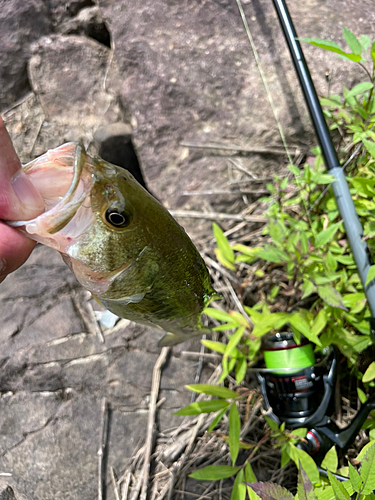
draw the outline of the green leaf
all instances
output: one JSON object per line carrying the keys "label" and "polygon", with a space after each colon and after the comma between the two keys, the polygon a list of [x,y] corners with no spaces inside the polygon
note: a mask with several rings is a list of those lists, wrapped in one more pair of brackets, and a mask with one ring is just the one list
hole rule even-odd
{"label": "green leaf", "polygon": [[[326,486],[326,484],[323,491],[318,493],[318,500],[335,500],[334,490],[333,490],[332,486]],[[350,481],[344,481],[342,484],[350,496],[351,495],[352,495],[354,491]]]}
{"label": "green leaf", "polygon": [[326,257],[326,266],[329,272],[330,271],[336,271],[337,267],[337,261],[333,254],[329,251],[328,250]]}
{"label": "green leaf", "polygon": [[272,483],[256,482],[249,485],[252,490],[256,493],[261,500],[294,500],[293,494],[286,489],[280,485]]}
{"label": "green leaf", "polygon": [[229,414],[229,443],[230,453],[232,461],[234,467],[238,454],[239,450],[240,432],[241,422],[240,424],[240,419],[236,403],[234,402],[231,406]]}
{"label": "green leaf", "polygon": [[366,51],[370,45],[371,44],[371,40],[369,36],[365,35],[361,35],[359,41],[364,51]]}
{"label": "green leaf", "polygon": [[244,473],[242,469],[241,469],[237,475],[234,482],[232,490],[230,499],[233,500],[245,500],[246,496],[246,486],[244,482]]}
{"label": "green leaf", "polygon": [[335,473],[337,469],[338,465],[338,458],[335,446],[332,446],[331,448],[326,454],[321,464],[321,467],[331,472]]}
{"label": "green leaf", "polygon": [[280,430],[278,425],[272,418],[267,416],[268,415],[264,415],[264,418],[266,421],[271,430],[276,431]]}
{"label": "green leaf", "polygon": [[362,51],[362,47],[359,41],[355,35],[348,29],[344,26],[343,27],[344,33],[344,37],[348,45],[354,54],[361,55]]}
{"label": "green leaf", "polygon": [[316,496],[314,490],[314,488],[310,479],[307,474],[303,468],[301,463],[299,463],[298,482],[298,486],[297,490],[298,494],[298,500],[316,500]]}
{"label": "green leaf", "polygon": [[357,54],[353,54],[347,53],[342,50],[339,45],[333,42],[326,40],[317,39],[309,38],[301,38],[300,41],[306,42],[310,44],[318,47],[328,51],[336,53],[352,61],[357,62],[361,62],[361,56]]}
{"label": "green leaf", "polygon": [[251,483],[257,482],[257,479],[249,462],[246,462],[245,469],[245,478],[246,482]]}
{"label": "green leaf", "polygon": [[370,82],[361,82],[361,83],[352,88],[348,93],[347,93],[345,98],[348,99],[352,97],[363,93],[373,88],[375,86]]}
{"label": "green leaf", "polygon": [[315,238],[315,245],[316,247],[320,247],[332,240],[335,235],[341,224],[341,222],[336,223],[330,226],[325,230],[321,231]]}
{"label": "green leaf", "polygon": [[279,263],[280,264],[287,260],[288,258],[287,254],[281,251],[271,247],[266,247],[268,248],[261,249],[258,253],[258,257],[264,260],[275,263]]}
{"label": "green leaf", "polygon": [[366,370],[362,378],[362,382],[365,383],[369,382],[375,379],[375,361],[371,363]]}
{"label": "green leaf", "polygon": [[374,278],[375,280],[375,265],[371,265],[368,272],[365,285],[367,286]]}
{"label": "green leaf", "polygon": [[221,248],[215,248],[215,254],[218,261],[220,263],[225,267],[233,271],[236,271],[236,268],[233,262],[230,261],[225,257]]}
{"label": "green leaf", "polygon": [[301,172],[299,168],[296,166],[292,164],[290,164],[289,163],[288,168],[291,172],[292,173],[296,176],[299,176]]}
{"label": "green leaf", "polygon": [[367,400],[368,399],[366,395],[363,390],[358,387],[357,390],[358,397],[362,405],[363,404],[364,404]]}
{"label": "green leaf", "polygon": [[323,330],[326,326],[328,320],[327,315],[324,309],[321,309],[317,315],[313,323],[311,328],[311,332],[315,335],[319,335]]}
{"label": "green leaf", "polygon": [[362,461],[365,455],[369,449],[370,448],[373,446],[375,446],[375,440],[374,440],[372,441],[371,441],[364,446],[360,452],[357,457],[357,461]]}
{"label": "green leaf", "polygon": [[235,349],[237,345],[241,339],[245,331],[245,327],[241,326],[236,331],[231,337],[227,345],[224,355],[225,357],[229,357],[234,349]]}
{"label": "green leaf", "polygon": [[227,408],[225,408],[219,412],[212,422],[207,430],[207,433],[210,433],[218,424],[221,420],[225,414],[227,410]]}
{"label": "green leaf", "polygon": [[212,308],[209,307],[204,310],[204,314],[214,319],[221,321],[229,322],[229,323],[233,322],[233,317],[228,313],[224,311]]}
{"label": "green leaf", "polygon": [[199,480],[208,480],[213,481],[227,478],[231,477],[237,473],[242,467],[235,467],[224,465],[209,465],[211,466],[204,467],[193,472],[189,477]]}
{"label": "green leaf", "polygon": [[331,486],[332,486],[335,497],[338,500],[350,500],[350,496],[349,494],[341,482],[334,476],[328,470],[328,475]]}
{"label": "green leaf", "polygon": [[244,379],[246,375],[247,369],[247,361],[244,355],[242,358],[238,359],[236,366],[235,373],[235,378],[237,383],[240,384]]}
{"label": "green leaf", "polygon": [[316,464],[310,455],[309,455],[304,451],[298,448],[294,445],[290,443],[289,446],[289,452],[290,456],[297,466],[298,468],[301,463],[304,470],[307,474],[312,483],[315,484],[319,482],[319,473]]}
{"label": "green leaf", "polygon": [[326,302],[326,303],[332,307],[339,308],[345,310],[347,310],[343,304],[341,295],[340,294],[336,289],[328,285],[317,286],[317,292],[321,299]]}
{"label": "green leaf", "polygon": [[364,144],[366,149],[375,160],[375,143],[372,141],[366,140],[368,139],[363,139],[363,144]]}
{"label": "green leaf", "polygon": [[256,493],[251,487],[252,486],[248,486],[247,488],[249,499],[250,500],[261,500],[259,496]]}
{"label": "green leaf", "polygon": [[195,415],[203,413],[209,413],[218,411],[229,407],[231,403],[224,400],[213,400],[209,401],[203,401],[191,403],[191,404],[174,413],[174,415],[181,416]]}
{"label": "green leaf", "polygon": [[283,447],[281,451],[281,458],[280,467],[282,468],[286,466],[289,462],[291,458],[290,458],[287,447]]}
{"label": "green leaf", "polygon": [[218,246],[221,251],[223,256],[226,260],[232,264],[234,263],[234,254],[233,250],[230,246],[229,243],[222,230],[216,223],[213,223],[213,232]]}
{"label": "green leaf", "polygon": [[362,487],[362,481],[358,472],[352,465],[349,461],[348,463],[349,469],[349,477],[355,492],[360,492]]}
{"label": "green leaf", "polygon": [[375,488],[375,444],[369,448],[362,459],[362,464],[360,474],[363,485],[362,494],[369,495]]}
{"label": "green leaf", "polygon": [[203,384],[192,384],[184,386],[190,390],[198,393],[202,393],[226,399],[238,398],[238,393],[229,389],[215,385]]}
{"label": "green leaf", "polygon": [[312,281],[305,279],[302,286],[303,294],[301,298],[303,299],[306,297],[307,297],[313,293],[315,289],[314,283]]}
{"label": "green leaf", "polygon": [[375,41],[374,41],[371,48],[371,55],[374,65],[375,63]]}
{"label": "green leaf", "polygon": [[207,340],[201,340],[201,343],[206,347],[223,355],[227,346],[227,345],[220,342],[213,341]]}
{"label": "green leaf", "polygon": [[272,219],[269,223],[268,228],[269,233],[272,239],[273,240],[279,243],[283,242],[285,238],[285,226],[278,221],[272,221]]}
{"label": "green leaf", "polygon": [[311,341],[320,346],[322,345],[317,335],[312,332],[312,330],[306,320],[301,313],[297,312],[291,315],[290,319],[290,323],[293,328],[302,334]]}

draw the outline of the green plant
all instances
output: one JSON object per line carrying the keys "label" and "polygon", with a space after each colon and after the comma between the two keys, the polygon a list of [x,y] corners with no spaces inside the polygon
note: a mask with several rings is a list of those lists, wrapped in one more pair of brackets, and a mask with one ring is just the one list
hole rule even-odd
{"label": "green plant", "polygon": [[[373,442],[357,456],[357,461],[362,463],[359,471],[349,463],[348,480],[343,482],[339,481],[332,472],[328,469],[328,477],[329,481],[314,487],[309,476],[300,463],[298,478],[297,500],[321,500],[330,498],[338,500],[350,500],[351,496],[354,495],[355,500],[373,500],[374,496],[373,490],[375,489],[375,443]],[[269,483],[251,483],[246,486],[251,488],[261,500],[291,500],[295,497],[280,485]],[[254,496],[249,497],[254,500]]]}
{"label": "green plant", "polygon": [[[298,343],[302,334],[316,345],[316,351],[335,345],[347,359],[347,372],[358,379],[358,396],[362,403],[367,399],[366,393],[375,385],[375,361],[363,367],[357,364],[359,355],[372,345],[369,326],[370,313],[365,295],[330,186],[333,178],[326,173],[319,149],[315,148],[301,169],[293,165],[288,165],[289,173],[283,177],[275,175],[274,182],[268,185],[269,196],[259,200],[267,209],[267,222],[263,230],[261,243],[254,247],[229,241],[216,223],[213,228],[217,246],[215,251],[218,261],[237,277],[240,306],[237,311],[206,308],[206,314],[218,324],[213,329],[226,335],[221,341],[202,340],[206,347],[222,355],[222,383],[233,373],[237,384],[243,382],[248,368],[258,359],[262,336],[285,329],[291,330]],[[334,42],[315,39],[302,39],[307,42],[360,65],[368,79],[349,90],[343,87],[343,95],[332,95],[321,100],[331,129],[334,133],[341,162],[347,166],[348,181],[357,212],[364,227],[364,235],[372,252],[375,248],[375,133],[373,129],[375,122],[375,42],[366,36],[358,38],[344,27],[344,36],[351,52],[346,52]],[[316,466],[311,457],[295,446],[306,430],[300,429],[290,432],[266,417],[268,426],[263,439],[271,439],[281,452],[281,467],[291,460],[300,465],[298,499],[347,499],[356,491],[356,499],[373,497],[372,491],[375,487],[375,443],[368,448],[365,455],[361,453],[362,466],[360,474],[350,464],[347,472],[351,480],[341,485],[332,474],[337,471],[338,457],[334,448],[328,452],[322,464],[328,471],[330,483],[320,482]],[[191,476],[200,479],[215,479],[236,476],[232,498],[245,498],[246,492],[242,483],[250,475],[248,458],[238,467],[237,462],[239,449],[246,448],[246,443],[240,441],[240,420],[237,405],[245,395],[222,387],[195,385],[188,389],[220,398],[190,405],[176,413],[182,415],[218,412],[209,429],[210,433],[228,412],[229,432],[223,439],[228,442],[232,465],[207,467],[194,472]],[[271,495],[268,484],[260,489],[246,490],[252,500],[257,493],[261,498],[291,498],[276,485]],[[371,438],[375,438],[375,420],[373,416],[365,422]],[[368,281],[375,279],[375,266],[371,266]],[[258,285],[250,297],[247,290],[253,282]],[[256,447],[252,446],[251,457],[256,453]]]}

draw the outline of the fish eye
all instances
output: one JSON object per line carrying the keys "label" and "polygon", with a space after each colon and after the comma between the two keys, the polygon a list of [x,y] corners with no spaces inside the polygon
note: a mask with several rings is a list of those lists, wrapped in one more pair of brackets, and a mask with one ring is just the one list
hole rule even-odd
{"label": "fish eye", "polygon": [[122,229],[120,228],[125,228],[130,224],[131,220],[130,214],[126,213],[125,211],[121,212],[115,209],[111,208],[109,208],[106,212],[105,214],[105,218],[108,223],[115,228]]}

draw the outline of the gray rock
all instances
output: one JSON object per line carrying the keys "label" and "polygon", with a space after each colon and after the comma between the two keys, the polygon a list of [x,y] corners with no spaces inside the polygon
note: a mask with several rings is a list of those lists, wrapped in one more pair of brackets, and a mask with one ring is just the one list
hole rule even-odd
{"label": "gray rock", "polygon": [[102,45],[85,37],[75,36],[53,35],[49,37],[42,37],[32,48],[33,52],[29,65],[30,80],[34,91],[39,95],[46,118],[63,121],[69,119],[75,122],[89,122],[97,116],[104,114],[110,103],[111,98],[103,89],[103,80],[105,76],[110,51]]}
{"label": "gray rock", "polygon": [[[163,333],[131,323],[113,332],[107,329],[104,344],[87,329],[75,302],[88,300],[70,270],[63,264],[57,252],[38,245],[28,262],[1,284],[0,299],[5,312],[2,316],[0,374],[0,472],[12,475],[6,483],[14,492],[17,500],[26,500],[18,492],[26,492],[29,499],[44,500],[56,499],[89,500],[97,496],[97,453],[100,443],[102,398],[106,398],[110,406],[107,451],[107,473],[112,466],[120,476],[135,450],[144,440],[146,428],[153,367],[160,351],[156,344]],[[158,414],[158,427],[161,431],[181,423],[181,417],[170,416],[172,412],[189,403],[190,395],[183,385],[194,382],[195,370],[194,361],[182,360],[177,349],[163,371],[159,398],[166,398]],[[196,349],[200,343],[196,340],[183,345],[185,349]],[[112,487],[108,486],[107,499],[113,498]]]}
{"label": "gray rock", "polygon": [[77,16],[66,21],[57,28],[61,34],[75,34],[84,35],[90,38],[92,38],[105,45],[110,46],[110,36],[102,17],[100,8],[96,6],[84,8],[78,12]]}
{"label": "gray rock", "polygon": [[92,6],[93,2],[90,0],[47,0],[49,14],[54,25],[59,25],[65,21],[77,15],[77,14],[81,9]]}
{"label": "gray rock", "polygon": [[[180,192],[188,188],[202,189],[222,184],[228,161],[224,158],[214,158],[203,151],[188,150],[180,145],[180,141],[229,143],[270,146],[281,143],[275,122],[235,2],[226,0],[206,2],[195,0],[186,3],[158,0],[148,0],[137,2],[102,0],[100,6],[111,34],[122,79],[121,98],[129,107],[133,118],[135,142],[146,177],[157,197],[172,206],[187,201],[180,199]],[[289,142],[310,143],[314,140],[290,58],[271,2],[254,1],[245,3],[244,7],[277,110]],[[345,24],[357,34],[372,33],[375,20],[375,13],[371,0],[360,0],[354,3],[338,0],[330,2],[289,0],[288,4],[300,36],[326,37],[342,43],[343,38],[341,24]],[[358,81],[358,67],[306,45],[305,50],[319,93],[326,93],[326,69],[331,69],[333,91],[339,89],[344,81],[348,87]],[[246,167],[258,169],[277,166],[281,159],[252,155]]]}
{"label": "gray rock", "polygon": [[50,32],[52,27],[47,8],[43,0],[7,0],[1,2],[0,15],[0,110],[10,106],[24,95],[30,90],[27,74],[27,62],[31,54],[30,49],[31,43]]}

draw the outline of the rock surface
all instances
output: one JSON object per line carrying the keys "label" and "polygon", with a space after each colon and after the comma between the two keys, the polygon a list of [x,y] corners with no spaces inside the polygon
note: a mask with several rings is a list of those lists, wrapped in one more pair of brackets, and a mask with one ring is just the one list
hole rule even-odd
{"label": "rock surface", "polygon": [[30,90],[30,86],[27,76],[27,65],[31,52],[30,47],[33,42],[43,35],[50,33],[52,26],[51,20],[48,15],[48,10],[43,0],[29,0],[25,1],[15,0],[0,1],[0,110],[10,106],[17,100]]}
{"label": "rock surface", "polygon": [[[100,5],[115,47],[115,55],[122,77],[121,98],[130,108],[134,124],[134,138],[146,175],[150,180],[157,179],[156,195],[174,205],[179,200],[178,192],[188,187],[194,189],[212,186],[213,178],[221,185],[228,159],[216,159],[214,167],[212,159],[203,151],[187,150],[179,144],[183,141],[202,143],[234,143],[240,146],[257,145],[270,146],[281,143],[275,122],[235,2],[229,0],[180,2],[157,0],[136,2],[101,0]],[[290,58],[271,2],[245,2],[244,8],[277,111],[289,143],[307,144],[311,141],[312,133]],[[306,2],[288,1],[299,35],[305,37],[325,37],[343,43],[342,24],[359,34],[372,34],[375,18],[375,12],[369,0],[354,2],[310,0]],[[358,68],[318,49],[305,46],[306,55],[319,92],[325,94],[327,86],[325,79],[327,69],[331,70],[332,90],[338,90],[344,82],[349,87],[359,80]],[[280,158],[265,159],[253,154],[246,167],[258,169],[259,165],[275,165]]]}
{"label": "rock surface", "polygon": [[[27,493],[27,498],[39,500],[66,499],[88,500],[97,497],[97,454],[100,442],[102,398],[106,398],[110,406],[107,469],[112,466],[120,476],[133,452],[144,441],[151,384],[152,370],[159,353],[157,342],[162,333],[131,324],[106,335],[104,344],[88,330],[78,304],[86,304],[81,289],[70,271],[62,262],[58,253],[39,245],[25,266],[4,281],[0,290],[0,300],[4,308],[1,333],[0,386],[0,472],[12,474],[10,486],[16,486]],[[194,382],[194,362],[180,359],[181,346],[174,352],[163,372],[159,398],[167,398],[160,409],[158,428],[162,430],[181,423],[181,418],[171,416],[172,412],[189,403],[189,396],[183,385]],[[184,344],[183,349],[198,348],[199,341]],[[112,488],[108,488],[108,498],[112,498]]]}

